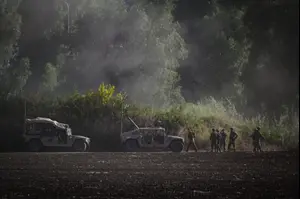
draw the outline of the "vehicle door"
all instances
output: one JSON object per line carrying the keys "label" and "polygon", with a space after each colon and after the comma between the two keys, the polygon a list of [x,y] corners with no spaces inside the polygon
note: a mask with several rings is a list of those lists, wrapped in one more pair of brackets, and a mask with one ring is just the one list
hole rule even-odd
{"label": "vehicle door", "polygon": [[56,133],[58,139],[57,140],[57,146],[61,146],[63,147],[72,145],[72,141],[71,136],[68,135],[67,130],[67,129],[55,127],[54,130]]}
{"label": "vehicle door", "polygon": [[44,123],[40,122],[35,124],[35,131],[40,135],[40,139],[44,146],[52,147],[53,146],[57,146],[58,142],[58,137],[55,130],[54,125],[51,123]]}
{"label": "vehicle door", "polygon": [[71,147],[73,145],[73,141],[74,141],[72,137],[72,133],[70,128],[67,128],[66,131],[67,145],[65,146]]}
{"label": "vehicle door", "polygon": [[163,148],[165,143],[165,135],[164,131],[160,130],[156,130],[156,132],[154,134],[154,139],[153,137],[154,143],[154,147],[157,148]]}
{"label": "vehicle door", "polygon": [[33,138],[39,138],[40,134],[39,136],[39,133],[36,133],[34,127],[34,123],[28,122],[26,122],[26,128],[24,133],[23,134],[24,141],[26,142]]}
{"label": "vehicle door", "polygon": [[143,129],[141,140],[141,144],[142,142],[143,147],[148,148],[154,147],[153,146],[153,135],[151,130],[145,129],[144,131]]}

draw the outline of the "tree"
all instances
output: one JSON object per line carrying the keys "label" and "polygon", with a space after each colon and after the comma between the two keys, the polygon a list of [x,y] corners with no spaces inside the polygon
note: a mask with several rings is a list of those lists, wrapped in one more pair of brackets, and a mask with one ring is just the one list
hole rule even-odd
{"label": "tree", "polygon": [[150,5],[146,5],[142,3],[135,3],[129,6],[121,0],[112,1],[106,0],[101,1],[73,1],[71,7],[77,8],[76,32],[71,43],[72,53],[76,54],[76,58],[68,61],[65,69],[65,73],[70,88],[77,86],[79,90],[96,89],[101,82],[111,83],[117,86],[118,90],[123,90],[127,92],[131,99],[138,103],[163,106],[167,105],[174,96],[179,94],[171,94],[178,91],[177,85],[178,77],[176,70],[179,66],[178,60],[185,58],[187,53],[184,42],[179,33],[179,25],[173,22],[171,10],[163,7],[154,11],[154,7]]}
{"label": "tree", "polygon": [[187,34],[185,35],[190,51],[190,55],[187,61],[183,63],[178,72],[182,75],[182,83],[184,96],[190,101],[196,101],[205,96],[213,96],[218,98],[223,97],[236,97],[241,91],[236,87],[241,87],[240,77],[243,69],[248,60],[249,43],[245,38],[247,31],[243,24],[244,9],[227,8],[215,2],[211,3],[211,10],[206,11],[209,14],[191,19],[187,23]]}
{"label": "tree", "polygon": [[19,5],[19,1],[13,0],[9,1],[5,0],[1,0],[0,3],[0,83],[1,95],[7,96],[7,94],[11,92],[11,86],[9,82],[11,82],[11,75],[12,67],[11,63],[15,58],[17,54],[18,50],[18,40],[20,36],[21,30],[20,32],[21,22],[21,16],[17,13],[17,9]]}
{"label": "tree", "polygon": [[253,1],[246,1],[244,2],[248,7],[245,14],[244,21],[245,26],[250,30],[247,36],[252,42],[251,53],[249,59],[249,63],[243,72],[242,80],[246,90],[245,94],[248,99],[250,106],[258,110],[263,108],[273,115],[275,111],[280,114],[282,111],[282,105],[297,106],[297,94],[299,94],[299,6],[299,1],[282,2],[278,1],[261,3],[253,3]]}

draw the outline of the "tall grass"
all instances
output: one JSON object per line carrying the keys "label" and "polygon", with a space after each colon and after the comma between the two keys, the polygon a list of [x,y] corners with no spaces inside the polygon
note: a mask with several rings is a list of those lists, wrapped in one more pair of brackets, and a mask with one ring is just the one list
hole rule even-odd
{"label": "tall grass", "polygon": [[299,116],[297,112],[287,111],[281,115],[279,119],[273,118],[268,118],[259,114],[255,117],[248,118],[239,113],[232,102],[229,100],[218,101],[213,98],[208,98],[196,103],[198,104],[189,103],[175,107],[172,107],[166,110],[161,111],[164,116],[163,119],[168,120],[167,124],[170,124],[169,128],[172,129],[172,125],[176,127],[178,123],[182,125],[183,128],[188,126],[190,128],[197,134],[197,140],[200,147],[207,147],[211,128],[223,128],[228,131],[230,127],[234,127],[239,135],[238,143],[238,147],[245,150],[252,146],[249,136],[253,131],[255,127],[259,126],[265,138],[264,146],[270,149],[287,149],[296,147],[299,142]]}

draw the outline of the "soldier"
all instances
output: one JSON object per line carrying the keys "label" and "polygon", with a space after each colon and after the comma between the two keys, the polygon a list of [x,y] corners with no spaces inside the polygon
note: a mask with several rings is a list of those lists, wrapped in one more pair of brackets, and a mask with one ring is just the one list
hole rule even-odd
{"label": "soldier", "polygon": [[235,140],[237,139],[238,135],[237,134],[231,126],[230,131],[229,137],[228,152],[231,148],[231,146],[233,146],[233,150],[236,151],[235,146]]}
{"label": "soldier", "polygon": [[162,121],[161,120],[157,120],[155,123],[155,126],[162,127],[164,126]]}
{"label": "soldier", "polygon": [[220,149],[224,151],[222,152],[225,152],[226,140],[227,135],[224,129],[222,129],[220,133],[221,138],[220,139]]}
{"label": "soldier", "polygon": [[192,130],[188,128],[188,135],[189,143],[188,143],[186,151],[188,152],[189,149],[192,144],[193,146],[194,147],[196,152],[198,151],[197,147],[195,143],[195,134]]}
{"label": "soldier", "polygon": [[216,149],[217,152],[221,152],[220,144],[221,140],[221,135],[218,129],[216,129],[217,140]]}
{"label": "soldier", "polygon": [[260,140],[263,139],[264,139],[264,138],[260,132],[260,127],[257,127],[254,131],[250,136],[252,139],[253,148],[253,152],[257,152],[258,151],[262,152],[262,150],[260,144]]}
{"label": "soldier", "polygon": [[215,151],[213,150],[217,151],[217,134],[215,129],[213,128],[210,136],[211,146],[211,152]]}

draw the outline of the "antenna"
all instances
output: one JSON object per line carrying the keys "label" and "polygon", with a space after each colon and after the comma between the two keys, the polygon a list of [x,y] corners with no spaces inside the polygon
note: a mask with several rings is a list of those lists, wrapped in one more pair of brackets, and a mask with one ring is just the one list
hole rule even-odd
{"label": "antenna", "polygon": [[26,131],[26,121],[27,113],[26,108],[27,110],[26,105],[26,98],[24,98],[24,125],[23,129],[24,127],[24,132],[23,133],[27,132]]}
{"label": "antenna", "polygon": [[134,125],[137,129],[139,129],[138,125],[129,117],[128,118]]}
{"label": "antenna", "polygon": [[120,130],[121,136],[123,132],[123,112],[124,104],[123,106],[124,102],[125,101],[122,101],[121,106],[121,119]]}

